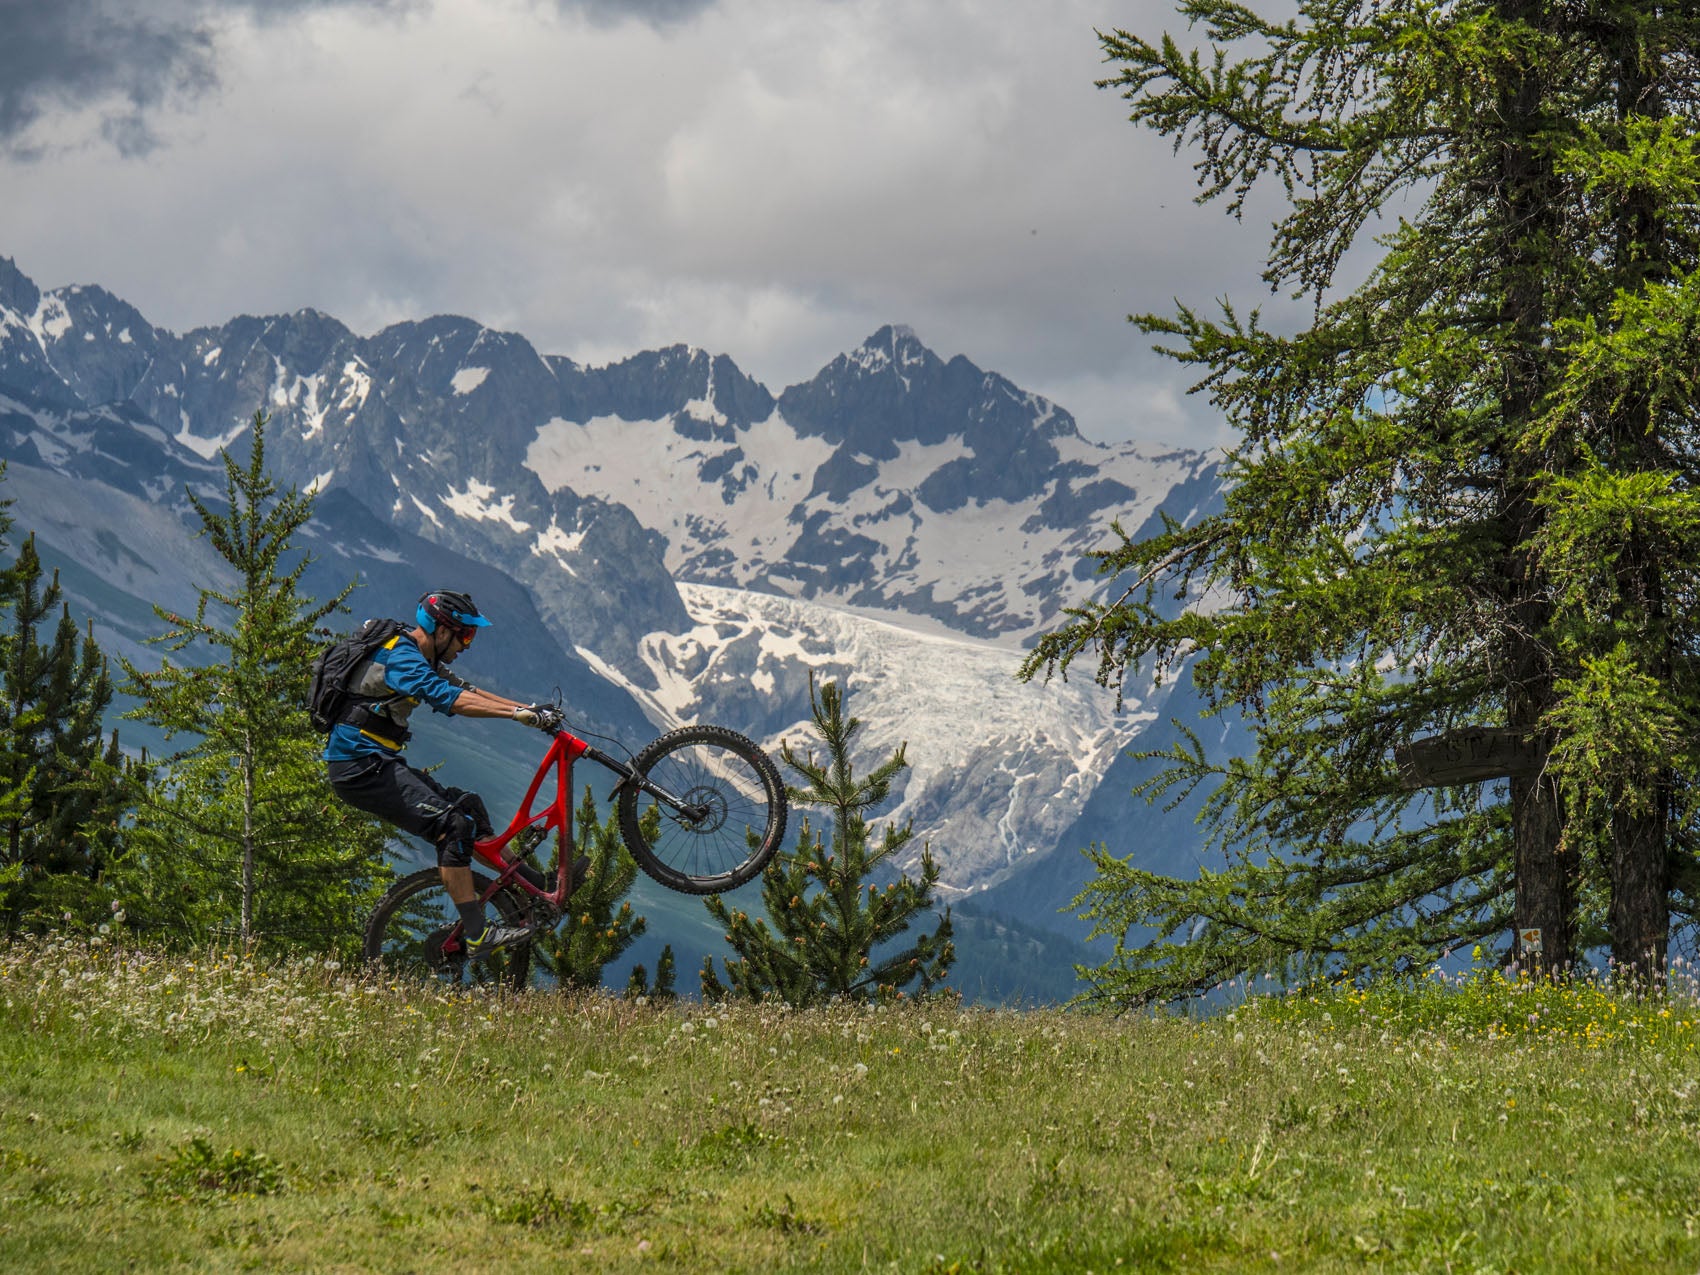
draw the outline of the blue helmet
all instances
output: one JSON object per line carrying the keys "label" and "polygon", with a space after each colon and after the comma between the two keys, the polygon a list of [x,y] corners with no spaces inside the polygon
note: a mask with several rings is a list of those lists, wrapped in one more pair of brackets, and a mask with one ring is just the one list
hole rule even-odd
{"label": "blue helmet", "polygon": [[428,634],[434,633],[440,623],[459,629],[486,627],[491,622],[481,615],[469,595],[452,591],[431,591],[419,600],[416,615],[419,626]]}

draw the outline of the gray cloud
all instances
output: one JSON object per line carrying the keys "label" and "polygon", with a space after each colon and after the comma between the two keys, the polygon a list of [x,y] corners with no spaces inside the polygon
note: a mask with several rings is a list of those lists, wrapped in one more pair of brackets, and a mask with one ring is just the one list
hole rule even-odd
{"label": "gray cloud", "polygon": [[581,14],[593,23],[603,26],[629,20],[637,20],[659,27],[688,21],[714,6],[717,0],[557,0],[558,7],[565,14]]}
{"label": "gray cloud", "polygon": [[142,113],[172,90],[202,90],[213,82],[212,45],[206,29],[183,14],[147,17],[94,0],[0,0],[0,142],[13,140],[46,111],[98,100],[117,100],[107,113],[111,139],[124,151],[146,144]]}
{"label": "gray cloud", "polygon": [[146,152],[158,144],[148,116],[164,101],[175,96],[194,97],[215,87],[219,79],[213,21],[242,13],[262,22],[287,19],[314,8],[350,6],[397,13],[413,6],[407,0],[0,0],[0,147],[17,157],[38,158],[41,152],[25,138],[26,131],[43,116],[60,110],[97,109],[99,134],[126,157]]}
{"label": "gray cloud", "polygon": [[[726,353],[775,391],[808,376],[886,322],[907,322],[942,355],[962,354],[1073,411],[1088,436],[1209,444],[1218,427],[1210,405],[1185,393],[1191,374],[1154,356],[1124,316],[1227,295],[1278,322],[1291,306],[1257,279],[1279,192],[1261,192],[1241,223],[1194,204],[1190,160],[1125,121],[1125,104],[1092,84],[1105,74],[1093,30],[1121,24],[1154,34],[1173,22],[1170,0],[982,0],[933,5],[894,0],[420,0],[409,7],[357,0],[124,0],[131,23],[178,34],[147,58],[107,59],[105,78],[76,80],[67,61],[37,99],[49,106],[0,151],[0,250],[44,286],[99,282],[173,330],[311,306],[368,333],[396,320],[449,311],[527,335],[541,350],[595,364],[680,340]],[[118,0],[59,0],[76,10],[78,39]],[[216,92],[172,88],[191,68],[216,78]],[[151,89],[127,89],[124,74],[151,67]]]}

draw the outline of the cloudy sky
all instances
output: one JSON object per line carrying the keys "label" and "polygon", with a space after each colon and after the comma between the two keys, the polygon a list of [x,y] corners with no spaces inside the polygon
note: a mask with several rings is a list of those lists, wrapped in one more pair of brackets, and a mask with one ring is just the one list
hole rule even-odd
{"label": "cloudy sky", "polygon": [[960,353],[1073,411],[1088,437],[1206,445],[1222,439],[1207,403],[1185,397],[1185,373],[1152,355],[1125,315],[1223,296],[1281,311],[1257,278],[1273,205],[1237,224],[1216,205],[1196,206],[1189,158],[1127,122],[1125,103],[1093,82],[1107,73],[1094,30],[1185,31],[1160,0],[0,0],[0,252],[43,286],[99,282],[171,330],[312,306],[368,333],[396,320],[450,311],[526,335],[540,350],[598,364],[676,341],[724,352],[775,391],[805,378],[886,322],[906,322],[943,357]]}

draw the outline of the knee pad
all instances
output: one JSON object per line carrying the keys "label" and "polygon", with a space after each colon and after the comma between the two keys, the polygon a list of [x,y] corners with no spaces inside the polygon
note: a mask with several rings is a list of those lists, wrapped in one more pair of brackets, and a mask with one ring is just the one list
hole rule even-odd
{"label": "knee pad", "polygon": [[451,787],[445,790],[451,795],[455,809],[472,818],[477,838],[484,839],[492,837],[495,831],[486,806],[479,794]]}
{"label": "knee pad", "polygon": [[473,818],[458,810],[451,811],[445,822],[445,830],[436,843],[439,867],[464,868],[471,866],[476,828]]}

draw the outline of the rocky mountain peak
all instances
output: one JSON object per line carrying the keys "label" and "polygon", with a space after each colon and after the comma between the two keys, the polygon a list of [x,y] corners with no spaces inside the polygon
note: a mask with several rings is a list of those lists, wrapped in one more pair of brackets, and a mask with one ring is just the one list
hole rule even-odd
{"label": "rocky mountain peak", "polygon": [[571,419],[584,420],[616,414],[631,420],[674,420],[675,428],[692,436],[722,437],[766,419],[773,412],[775,400],[766,388],[743,372],[731,358],[682,343],[646,352],[600,368],[562,370],[562,386],[570,404]]}
{"label": "rocky mountain peak", "polygon": [[987,460],[1028,450],[1037,442],[1055,463],[1055,452],[1043,446],[1045,440],[1078,435],[1072,417],[1044,398],[1023,391],[998,374],[985,372],[961,354],[943,361],[906,325],[890,324],[880,328],[853,351],[835,358],[812,380],[789,388],[779,397],[780,410],[799,433],[842,445],[873,460],[892,459],[903,441],[935,446],[956,438]]}
{"label": "rocky mountain peak", "polygon": [[40,303],[40,290],[34,282],[20,271],[11,257],[0,256],[0,306],[26,316],[32,314]]}
{"label": "rocky mountain peak", "polygon": [[843,357],[847,367],[859,368],[867,375],[891,374],[901,378],[909,375],[911,369],[942,366],[942,360],[920,340],[912,327],[906,324],[887,324],[863,341],[854,351]]}

